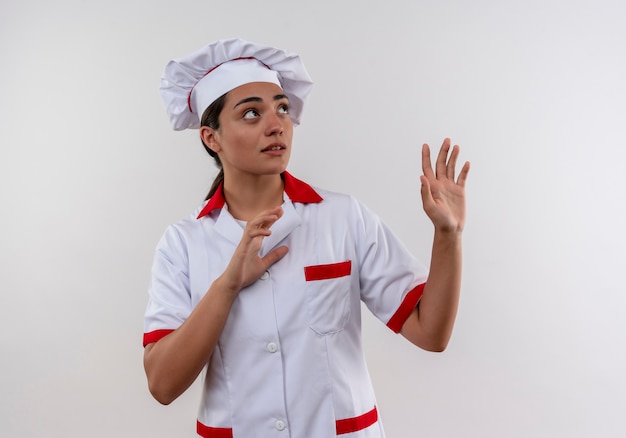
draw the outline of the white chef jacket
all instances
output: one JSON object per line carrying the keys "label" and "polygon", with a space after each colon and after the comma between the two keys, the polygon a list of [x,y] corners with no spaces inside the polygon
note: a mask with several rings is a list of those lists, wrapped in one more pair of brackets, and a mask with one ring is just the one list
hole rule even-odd
{"label": "white chef jacket", "polygon": [[[382,438],[384,434],[364,356],[361,338],[361,300],[382,321],[397,334],[420,298],[428,272],[376,215],[350,196],[314,188],[284,172],[284,215],[271,227],[272,233],[262,241],[261,257],[282,244],[289,248],[287,255],[268,269],[256,282],[241,290],[233,304],[223,331],[206,369],[203,392],[197,423],[198,436],[216,438],[326,438],[339,435],[357,438]],[[243,228],[229,213],[220,187],[214,196],[192,215],[167,228],[156,249],[145,317],[144,345],[157,341],[179,327],[202,298],[213,281],[222,274],[242,236]]]}

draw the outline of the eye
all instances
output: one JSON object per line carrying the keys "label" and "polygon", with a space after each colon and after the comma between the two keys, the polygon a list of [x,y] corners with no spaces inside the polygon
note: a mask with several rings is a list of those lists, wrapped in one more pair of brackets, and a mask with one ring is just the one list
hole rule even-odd
{"label": "eye", "polygon": [[287,104],[281,104],[278,108],[278,113],[281,114],[289,114],[289,105]]}
{"label": "eye", "polygon": [[244,111],[242,118],[244,119],[251,120],[256,118],[259,117],[260,114],[254,109],[246,109],[248,110]]}

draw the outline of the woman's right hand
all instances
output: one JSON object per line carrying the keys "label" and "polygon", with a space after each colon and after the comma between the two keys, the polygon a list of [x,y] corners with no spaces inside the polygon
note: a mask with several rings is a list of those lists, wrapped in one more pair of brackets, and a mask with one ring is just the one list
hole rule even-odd
{"label": "woman's right hand", "polygon": [[174,331],[156,342],[147,345],[144,352],[144,364],[151,393],[160,403],[169,404],[187,389],[195,380],[213,353],[229,315],[232,303],[240,290],[256,281],[267,269],[283,257],[288,251],[286,246],[278,247],[262,258],[259,255],[263,238],[271,234],[270,228],[284,213],[280,206],[262,213],[247,224],[240,242],[223,274],[211,284],[209,289],[182,325]]}
{"label": "woman's right hand", "polygon": [[281,206],[263,212],[248,222],[244,230],[242,238],[224,272],[220,278],[223,287],[235,295],[242,289],[256,281],[267,269],[282,258],[288,251],[287,246],[280,246],[263,257],[259,256],[263,239],[271,234],[271,226],[284,214]]}

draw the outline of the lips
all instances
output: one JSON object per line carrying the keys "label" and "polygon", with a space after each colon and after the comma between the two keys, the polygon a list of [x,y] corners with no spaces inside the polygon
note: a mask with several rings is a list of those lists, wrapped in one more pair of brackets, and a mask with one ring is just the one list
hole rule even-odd
{"label": "lips", "polygon": [[286,146],[284,144],[280,143],[275,143],[273,144],[272,144],[263,149],[262,148],[262,152],[272,152],[284,150],[286,149]]}

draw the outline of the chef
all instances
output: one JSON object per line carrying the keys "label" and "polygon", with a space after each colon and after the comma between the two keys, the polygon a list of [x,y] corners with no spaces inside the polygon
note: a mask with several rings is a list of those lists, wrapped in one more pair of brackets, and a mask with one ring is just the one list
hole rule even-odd
{"label": "chef", "polygon": [[461,237],[465,219],[465,185],[470,163],[454,174],[460,148],[445,140],[432,168],[429,146],[422,147],[421,199],[435,230],[430,269],[419,262],[378,216],[352,197],[309,185],[287,172],[294,126],[298,126],[312,82],[298,54],[239,39],[218,40],[187,56],[169,61],[162,76],[161,93],[174,130],[197,129],[203,146],[221,169],[206,200],[191,214],[166,229],[155,250],[144,329],[144,364],[151,393],[162,404],[170,404],[204,372],[203,394],[197,421],[197,434],[202,437],[323,438],[343,435],[362,438],[385,437],[364,355],[361,334],[361,302],[389,328],[425,350],[442,351],[450,339],[458,305],[461,279]]}

